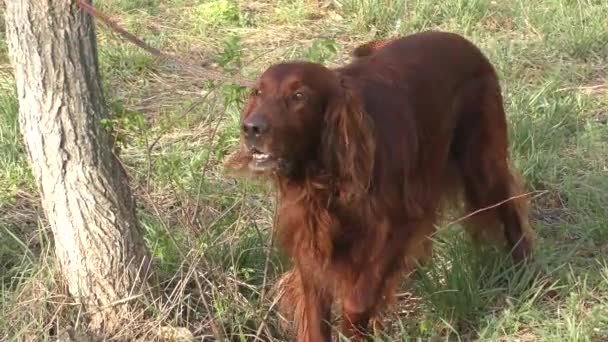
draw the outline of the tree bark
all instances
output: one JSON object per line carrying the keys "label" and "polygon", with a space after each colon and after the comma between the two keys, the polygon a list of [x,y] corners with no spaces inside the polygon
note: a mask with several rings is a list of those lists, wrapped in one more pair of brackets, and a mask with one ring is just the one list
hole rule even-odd
{"label": "tree bark", "polygon": [[6,0],[7,7],[6,24],[10,56],[14,69],[19,99],[19,119],[20,127],[31,162],[32,171],[39,189],[44,210],[54,237],[57,260],[69,293],[87,307],[91,319],[90,324],[95,331],[115,332],[122,319],[133,313],[133,297],[139,295],[148,281],[150,261],[135,213],[135,206],[125,172],[112,150],[112,139],[99,123],[107,115],[99,75],[94,25],[90,16],[85,14],[73,0]]}

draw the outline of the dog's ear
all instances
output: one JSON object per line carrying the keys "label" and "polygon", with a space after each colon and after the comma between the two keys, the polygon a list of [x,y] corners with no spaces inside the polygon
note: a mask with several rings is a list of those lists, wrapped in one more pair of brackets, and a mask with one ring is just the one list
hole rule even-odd
{"label": "dog's ear", "polygon": [[325,123],[322,135],[322,158],[324,166],[331,175],[338,178],[341,193],[351,198],[365,194],[369,188],[372,176],[376,149],[373,122],[364,109],[361,101],[355,94],[344,79],[339,79],[328,101],[325,116]]}

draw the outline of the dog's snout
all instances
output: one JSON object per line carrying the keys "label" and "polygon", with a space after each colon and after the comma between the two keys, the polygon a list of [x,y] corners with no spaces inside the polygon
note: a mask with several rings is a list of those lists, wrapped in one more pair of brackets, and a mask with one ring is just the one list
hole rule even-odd
{"label": "dog's snout", "polygon": [[255,138],[259,137],[265,133],[266,133],[269,127],[267,120],[260,114],[256,113],[252,115],[244,121],[242,127],[243,131],[248,138]]}

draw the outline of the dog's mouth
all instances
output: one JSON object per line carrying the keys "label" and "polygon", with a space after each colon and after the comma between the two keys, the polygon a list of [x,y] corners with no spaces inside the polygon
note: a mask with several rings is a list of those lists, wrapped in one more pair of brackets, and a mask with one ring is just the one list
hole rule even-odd
{"label": "dog's mouth", "polygon": [[272,155],[271,153],[262,151],[254,147],[250,149],[251,160],[247,166],[253,171],[267,171],[277,169],[280,163],[280,159]]}

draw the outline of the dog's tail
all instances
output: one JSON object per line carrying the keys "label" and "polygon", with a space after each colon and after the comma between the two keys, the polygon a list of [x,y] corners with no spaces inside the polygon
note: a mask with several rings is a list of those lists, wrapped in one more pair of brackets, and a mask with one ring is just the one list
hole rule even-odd
{"label": "dog's tail", "polygon": [[376,52],[381,49],[392,41],[391,39],[385,39],[381,40],[374,40],[361,45],[354,49],[351,55],[354,59],[359,59],[372,56]]}

